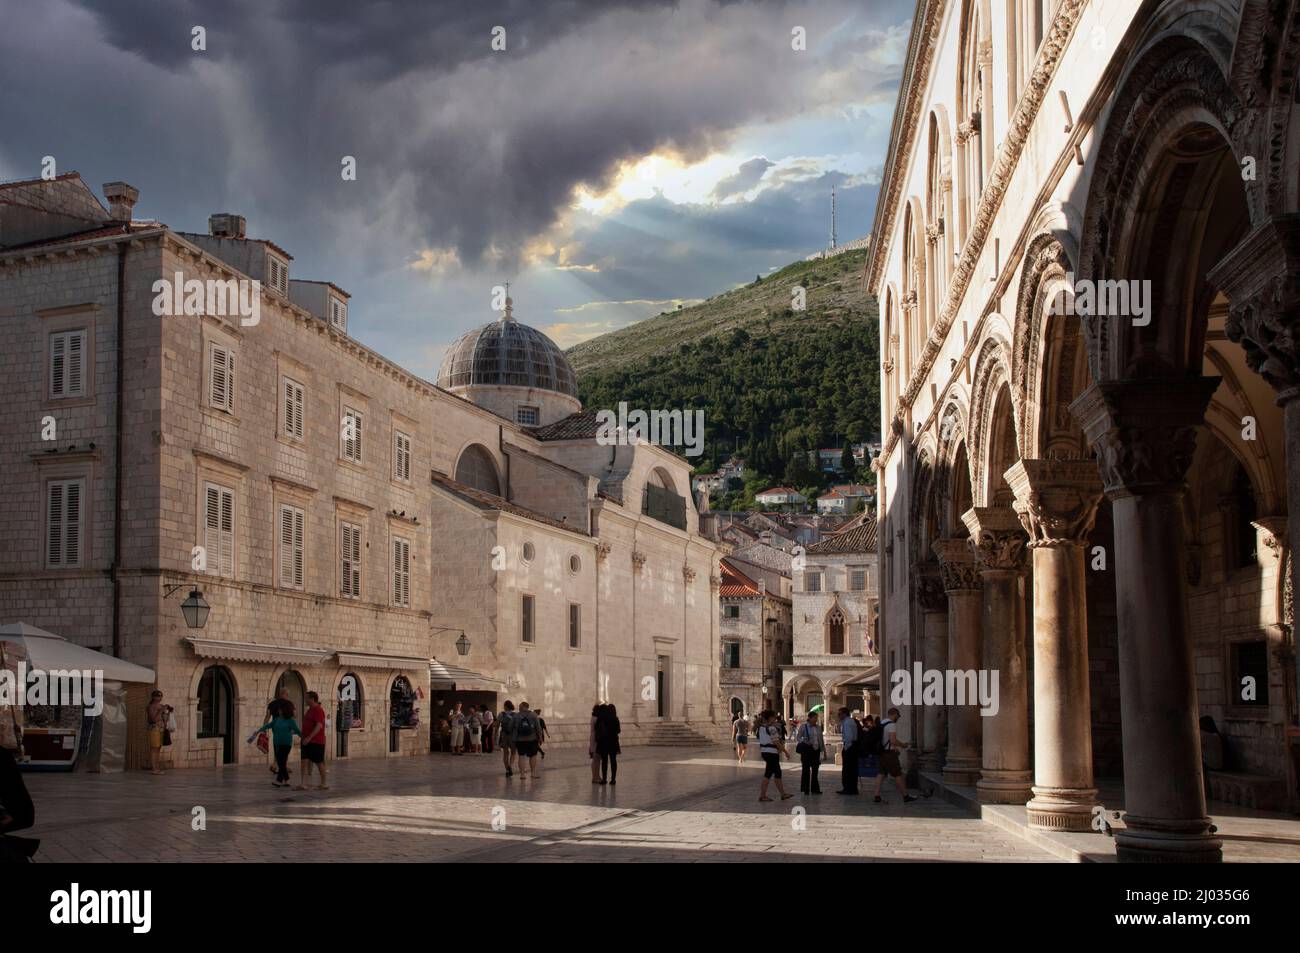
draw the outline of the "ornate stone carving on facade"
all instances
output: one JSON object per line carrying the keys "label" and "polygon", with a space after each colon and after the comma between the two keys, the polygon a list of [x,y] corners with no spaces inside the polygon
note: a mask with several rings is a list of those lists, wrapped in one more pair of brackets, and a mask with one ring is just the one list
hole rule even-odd
{"label": "ornate stone carving on facade", "polygon": [[913,567],[912,576],[914,583],[916,601],[923,611],[932,612],[947,611],[948,605],[941,570],[938,564],[918,564]]}
{"label": "ornate stone carving on facade", "polygon": [[1174,378],[1142,378],[1094,383],[1070,407],[1098,456],[1105,492],[1113,496],[1174,491],[1183,488],[1195,449],[1197,430],[1220,378],[1182,377]]}
{"label": "ornate stone carving on facade", "polygon": [[894,361],[891,359],[886,359],[882,364],[882,368],[886,374],[892,373],[894,369]]}
{"label": "ornate stone carving on facade", "polygon": [[1300,395],[1300,215],[1293,214],[1270,219],[1245,238],[1209,275],[1209,280],[1229,298],[1230,306],[1225,328],[1228,338],[1243,345],[1248,365],[1278,391],[1278,403],[1283,404]]}
{"label": "ornate stone carving on facade", "polygon": [[720,589],[721,580],[719,576],[715,574],[710,574],[709,581],[711,591],[716,592]]}
{"label": "ornate stone carving on facade", "polygon": [[693,568],[687,565],[683,565],[682,570],[683,579],[688,584],[694,581],[697,575],[697,571]]}
{"label": "ornate stone carving on facade", "polygon": [[612,547],[608,542],[602,541],[598,541],[595,548],[597,560],[601,562],[605,561],[609,555]]}
{"label": "ornate stone carving on facade", "polygon": [[975,557],[969,537],[936,540],[932,548],[938,560],[943,589],[947,592],[962,590],[978,590],[982,588],[980,569]]}
{"label": "ornate stone carving on facade", "polygon": [[1265,516],[1253,521],[1252,525],[1264,532],[1261,540],[1263,544],[1276,558],[1281,559],[1284,554],[1287,542],[1287,531],[1288,525],[1286,516]]}
{"label": "ornate stone carving on facade", "polygon": [[909,312],[913,310],[917,307],[918,301],[917,291],[913,287],[903,298],[901,304],[901,309],[905,312]]}
{"label": "ornate stone carving on facade", "polygon": [[1027,540],[1016,513],[1009,507],[1003,506],[974,507],[962,514],[963,521],[971,533],[971,545],[982,571],[1022,571],[1025,567],[1025,560]]}
{"label": "ornate stone carving on facade", "polygon": [[631,559],[635,571],[640,572],[643,568],[647,559],[646,554],[634,550],[631,555]]}
{"label": "ornate stone carving on facade", "polygon": [[1005,477],[1015,496],[1013,508],[1024,530],[1028,535],[1030,548],[1046,546],[1084,545],[1093,527],[1102,495],[1102,488],[1096,461],[1090,458],[1074,459],[1042,459],[1020,460],[1007,471]]}

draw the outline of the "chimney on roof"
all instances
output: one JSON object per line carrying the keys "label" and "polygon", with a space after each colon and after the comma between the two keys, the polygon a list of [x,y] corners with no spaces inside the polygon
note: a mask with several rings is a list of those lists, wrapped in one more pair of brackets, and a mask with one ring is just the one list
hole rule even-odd
{"label": "chimney on roof", "polygon": [[139,197],[139,191],[125,182],[119,181],[103,184],[103,192],[108,202],[111,221],[120,222],[131,222],[133,209]]}
{"label": "chimney on roof", "polygon": [[218,213],[209,216],[209,234],[214,237],[244,240],[246,233],[246,221],[243,216],[231,213]]}

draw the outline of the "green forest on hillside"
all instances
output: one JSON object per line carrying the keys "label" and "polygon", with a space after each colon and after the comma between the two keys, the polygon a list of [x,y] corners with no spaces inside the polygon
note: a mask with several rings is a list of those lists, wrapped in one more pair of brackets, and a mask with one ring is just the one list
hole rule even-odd
{"label": "green forest on hillside", "polygon": [[[696,305],[640,322],[572,349],[582,403],[589,409],[615,408],[623,400],[633,409],[704,409],[706,436],[704,457],[691,459],[699,472],[712,472],[735,451],[754,472],[745,497],[764,484],[787,482],[801,488],[818,488],[829,482],[810,466],[805,452],[879,439],[878,327],[875,302],[860,288],[864,252],[852,252],[824,261],[800,262],[756,282]],[[806,288],[806,311],[791,307],[794,286]]]}

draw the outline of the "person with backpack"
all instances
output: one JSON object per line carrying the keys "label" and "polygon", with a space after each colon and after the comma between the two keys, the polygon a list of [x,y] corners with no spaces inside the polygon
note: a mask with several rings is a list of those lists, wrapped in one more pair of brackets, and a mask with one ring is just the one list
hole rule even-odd
{"label": "person with backpack", "polygon": [[504,703],[502,713],[494,722],[497,732],[497,740],[502,752],[505,773],[508,778],[513,776],[512,766],[515,759],[516,751],[515,733],[517,724],[517,718],[512,701],[508,700]]}
{"label": "person with backpack", "polygon": [[527,702],[521,702],[515,724],[514,739],[515,749],[518,756],[519,771],[521,779],[529,777],[529,773],[526,769],[530,769],[533,777],[537,777],[539,758],[539,726],[536,715],[532,712]]}
{"label": "person with backpack", "polygon": [[842,707],[837,710],[840,722],[842,745],[842,754],[841,789],[835,793],[842,795],[858,795],[858,761],[861,751],[858,723],[853,719],[848,707]]}
{"label": "person with backpack", "polygon": [[879,774],[876,780],[874,803],[881,803],[882,799],[880,795],[882,784],[886,775],[892,777],[905,804],[917,799],[907,794],[902,775],[899,754],[899,749],[908,747],[907,743],[896,739],[897,722],[901,714],[896,707],[888,710],[888,717],[880,721],[874,730],[879,733]]}
{"label": "person with backpack", "polygon": [[782,800],[790,799],[794,796],[784,791],[780,764],[781,758],[787,756],[784,741],[779,732],[776,713],[770,710],[766,710],[759,715],[760,725],[757,731],[757,739],[762,757],[765,763],[765,770],[760,789],[760,801],[769,802],[774,800],[767,795],[769,780],[774,784]]}
{"label": "person with backpack", "polygon": [[825,750],[823,735],[818,723],[818,716],[815,712],[809,714],[805,722],[796,729],[796,751],[801,757],[801,793],[818,795],[822,794],[819,784],[818,772]]}
{"label": "person with backpack", "polygon": [[595,730],[597,751],[600,757],[601,770],[599,784],[616,784],[617,770],[617,757],[621,750],[619,739],[621,728],[614,704],[604,704],[598,717]]}

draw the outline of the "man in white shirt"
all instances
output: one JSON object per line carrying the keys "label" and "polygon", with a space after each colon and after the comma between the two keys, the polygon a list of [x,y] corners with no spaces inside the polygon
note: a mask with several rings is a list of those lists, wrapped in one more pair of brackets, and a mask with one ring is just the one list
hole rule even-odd
{"label": "man in white shirt", "polygon": [[879,804],[882,800],[880,793],[883,780],[888,775],[892,778],[905,803],[915,801],[914,797],[907,794],[902,774],[899,753],[899,749],[908,747],[907,743],[897,739],[896,734],[900,711],[896,708],[890,708],[886,719],[882,721],[882,733],[879,758],[879,773],[876,779],[874,802]]}

